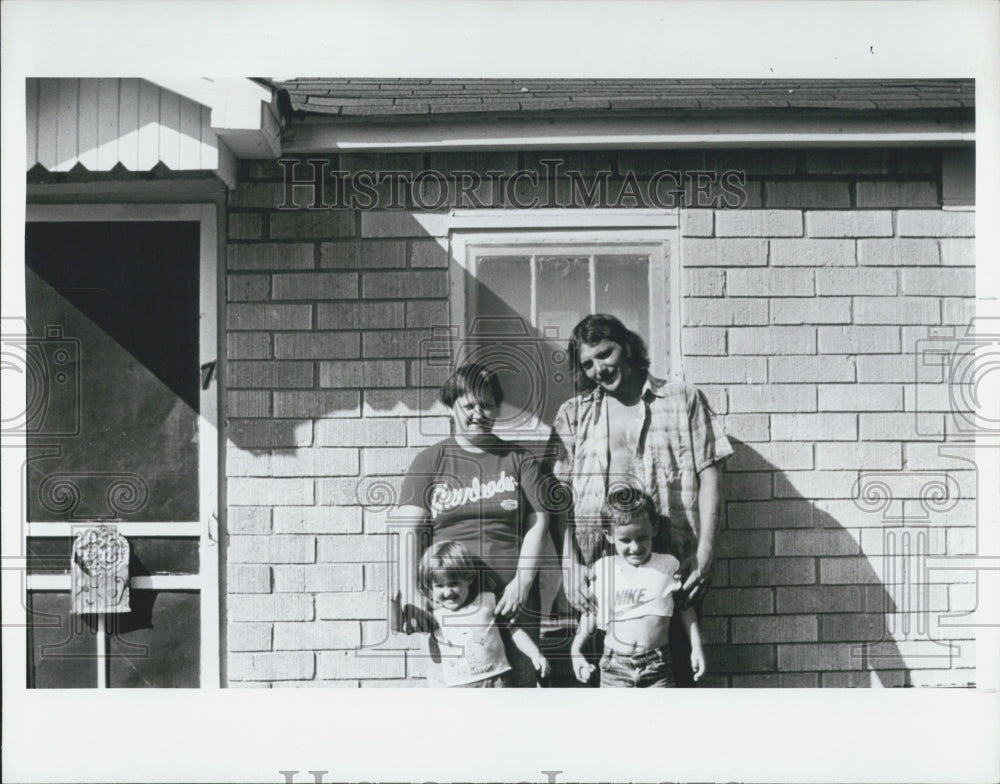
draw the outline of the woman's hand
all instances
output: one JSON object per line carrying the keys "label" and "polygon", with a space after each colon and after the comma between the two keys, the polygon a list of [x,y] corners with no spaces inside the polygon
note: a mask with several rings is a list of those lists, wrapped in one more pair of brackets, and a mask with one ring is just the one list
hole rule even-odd
{"label": "woman's hand", "polygon": [[512,621],[516,618],[526,600],[531,587],[529,583],[516,574],[513,580],[507,584],[502,595],[496,604],[495,616],[502,616]]}
{"label": "woman's hand", "polygon": [[596,612],[597,607],[595,598],[590,588],[590,571],[580,563],[569,561],[565,561],[563,571],[563,582],[565,594],[571,606],[582,615]]}

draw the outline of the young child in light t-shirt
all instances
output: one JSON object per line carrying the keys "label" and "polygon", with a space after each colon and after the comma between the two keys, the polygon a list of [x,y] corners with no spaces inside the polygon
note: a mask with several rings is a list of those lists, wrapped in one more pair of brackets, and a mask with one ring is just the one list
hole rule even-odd
{"label": "young child in light t-shirt", "polygon": [[653,553],[655,507],[647,495],[632,488],[621,488],[610,492],[601,511],[605,538],[614,546],[615,555],[603,557],[593,565],[591,586],[596,600],[596,612],[582,615],[571,649],[574,675],[585,684],[594,672],[594,666],[586,660],[581,648],[598,627],[605,632],[604,651],[599,663],[601,687],[674,687],[668,640],[668,631],[672,615],[678,611],[691,642],[691,663],[695,681],[705,674],[706,662],[695,610],[686,605],[681,609],[675,608],[674,595],[682,588],[677,572],[680,563],[673,555]]}
{"label": "young child in light t-shirt", "polygon": [[[512,624],[501,628],[495,619],[496,595],[487,589],[478,590],[479,574],[471,555],[460,542],[439,541],[425,551],[418,568],[418,582],[421,590],[431,603],[434,623],[428,642],[428,651],[431,661],[440,662],[441,685],[448,687],[468,687],[491,688],[508,686],[508,678],[511,668],[505,653],[504,635],[509,634],[513,644],[532,661],[540,678],[547,678],[551,669],[549,663],[527,631]],[[436,680],[428,677],[428,685],[439,685]]]}

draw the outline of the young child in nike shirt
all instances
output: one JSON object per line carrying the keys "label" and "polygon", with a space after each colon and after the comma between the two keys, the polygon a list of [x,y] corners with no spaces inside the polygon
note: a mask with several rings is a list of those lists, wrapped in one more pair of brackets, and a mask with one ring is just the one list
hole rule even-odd
{"label": "young child in nike shirt", "polygon": [[418,573],[419,587],[431,604],[434,623],[427,642],[430,660],[440,665],[436,670],[441,680],[428,676],[428,686],[494,688],[508,686],[511,667],[506,656],[502,634],[509,634],[514,645],[532,661],[540,678],[548,677],[550,669],[549,663],[527,631],[512,624],[500,627],[495,616],[496,596],[492,591],[478,589],[480,574],[469,552],[461,543],[447,540],[437,542],[426,550],[419,564]]}
{"label": "young child in nike shirt", "polygon": [[652,552],[656,514],[652,501],[643,493],[630,487],[609,492],[602,510],[604,534],[615,550],[615,555],[600,558],[592,567],[593,581],[591,585],[597,604],[596,612],[582,615],[571,649],[574,675],[585,684],[594,672],[594,666],[587,661],[582,651],[583,645],[596,629],[604,630],[604,651],[599,663],[601,687],[674,687],[668,643],[668,631],[672,615],[678,611],[691,642],[691,663],[695,681],[705,674],[706,664],[696,614],[690,606],[675,607],[674,596],[682,587],[677,575],[679,562],[674,556]]}

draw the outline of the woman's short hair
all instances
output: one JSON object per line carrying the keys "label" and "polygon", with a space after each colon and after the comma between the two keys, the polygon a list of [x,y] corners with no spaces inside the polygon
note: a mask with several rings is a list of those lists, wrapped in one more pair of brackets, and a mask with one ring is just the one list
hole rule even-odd
{"label": "woman's short hair", "polygon": [[450,409],[458,399],[467,395],[479,403],[484,403],[487,391],[497,405],[503,401],[503,391],[496,373],[485,366],[477,363],[467,363],[457,368],[441,387],[439,398]]}
{"label": "woman's short hair", "polygon": [[568,348],[573,368],[585,388],[594,386],[584,375],[580,366],[579,353],[580,344],[595,345],[604,340],[609,340],[623,347],[626,358],[634,370],[647,371],[650,365],[647,349],[644,341],[641,336],[626,327],[618,318],[609,314],[600,313],[586,316],[574,328],[571,334]]}
{"label": "woman's short hair", "polygon": [[430,595],[434,581],[466,581],[474,583],[477,576],[477,570],[472,556],[464,545],[458,542],[443,540],[431,545],[424,553],[418,565],[418,585],[424,595]]}

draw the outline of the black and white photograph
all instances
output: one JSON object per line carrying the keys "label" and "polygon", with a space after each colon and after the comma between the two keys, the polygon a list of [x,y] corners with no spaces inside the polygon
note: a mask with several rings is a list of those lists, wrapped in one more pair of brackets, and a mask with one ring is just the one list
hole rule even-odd
{"label": "black and white photograph", "polygon": [[[911,17],[920,44],[936,29],[948,44],[926,64],[908,58],[886,29],[844,29],[825,59],[804,47],[838,3],[713,4],[713,20],[757,10],[803,34],[789,54],[741,44],[729,69],[680,58],[694,51],[655,10],[697,18],[695,4],[622,4],[619,21],[649,18],[627,68],[591,63],[611,57],[596,7],[563,3],[516,4],[527,17],[563,20],[565,41],[540,59],[536,29],[505,51],[489,21],[517,28],[500,3],[422,4],[419,42],[377,15],[402,6],[234,3],[147,4],[180,18],[162,22],[192,58],[173,66],[160,41],[148,65],[128,31],[156,28],[157,16],[124,11],[119,34],[101,4],[77,3],[70,14],[95,34],[76,63],[31,36],[4,50],[3,419],[4,768],[7,781],[703,780],[732,781],[991,781],[1000,763],[987,749],[998,728],[1000,316],[995,258],[997,194],[997,55],[986,43],[1000,16],[989,4],[875,3],[872,21]],[[338,37],[354,18],[400,44],[387,65],[357,42],[305,56],[313,10]],[[43,31],[45,3],[9,2],[4,13],[20,30]],[[433,27],[450,13],[475,22],[488,47]],[[120,47],[125,59],[95,59],[94,41]],[[620,688],[672,688],[663,697],[622,696]],[[649,54],[656,29],[678,52]],[[473,688],[549,690],[469,696]],[[923,759],[932,738],[954,751]],[[243,31],[244,45],[208,32]],[[456,45],[458,59],[425,50]]]}

